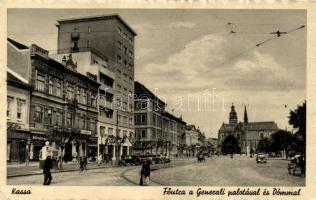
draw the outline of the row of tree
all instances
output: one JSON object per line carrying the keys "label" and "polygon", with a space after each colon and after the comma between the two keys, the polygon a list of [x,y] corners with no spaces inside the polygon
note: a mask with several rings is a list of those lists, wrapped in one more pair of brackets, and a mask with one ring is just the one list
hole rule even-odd
{"label": "row of tree", "polygon": [[292,133],[285,130],[280,130],[277,132],[272,134],[270,138],[262,138],[259,142],[257,150],[263,152],[269,153],[270,152],[278,152],[283,151],[286,153],[286,157],[291,156],[299,152],[305,155],[306,148],[306,100],[302,105],[298,105],[297,109],[290,111],[289,120],[289,124],[293,126],[296,131]]}

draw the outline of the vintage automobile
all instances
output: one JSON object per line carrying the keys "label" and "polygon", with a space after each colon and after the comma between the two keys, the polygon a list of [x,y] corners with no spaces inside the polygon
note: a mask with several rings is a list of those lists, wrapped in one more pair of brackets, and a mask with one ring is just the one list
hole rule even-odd
{"label": "vintage automobile", "polygon": [[139,156],[140,155],[129,155],[125,156],[122,156],[122,157],[118,164],[119,164],[119,166],[135,165],[139,165],[141,164],[141,160]]}
{"label": "vintage automobile", "polygon": [[256,158],[256,162],[259,163],[266,163],[267,161],[267,157],[265,153],[258,153]]}

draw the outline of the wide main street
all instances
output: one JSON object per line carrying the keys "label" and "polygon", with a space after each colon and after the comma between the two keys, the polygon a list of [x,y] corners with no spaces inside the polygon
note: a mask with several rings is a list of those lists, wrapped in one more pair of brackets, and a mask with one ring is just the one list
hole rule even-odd
{"label": "wide main street", "polygon": [[[206,186],[305,186],[305,178],[300,176],[293,176],[288,174],[287,167],[288,161],[277,159],[268,159],[267,164],[256,164],[255,159],[244,156],[235,155],[233,159],[228,156],[213,157],[207,158],[205,162],[199,163],[194,159],[179,159],[173,160],[163,168],[156,169],[151,172],[151,186],[165,185],[176,186],[199,186],[197,185]],[[52,185],[69,186],[137,186],[139,181],[140,166],[129,166],[127,167],[114,167],[88,170],[80,173],[79,171],[58,173],[53,173],[53,178]],[[43,175],[32,175],[26,176],[11,177],[7,179],[7,185],[41,185],[43,180]],[[153,164],[152,168],[156,168]]]}

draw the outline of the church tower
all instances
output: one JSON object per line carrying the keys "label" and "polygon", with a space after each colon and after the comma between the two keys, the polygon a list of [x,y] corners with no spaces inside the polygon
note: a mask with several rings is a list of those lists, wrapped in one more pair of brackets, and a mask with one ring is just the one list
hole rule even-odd
{"label": "church tower", "polygon": [[246,107],[245,105],[244,118],[244,123],[245,125],[248,124],[248,119]]}
{"label": "church tower", "polygon": [[238,123],[237,114],[235,110],[235,108],[233,104],[232,103],[231,110],[229,116],[229,124],[237,124]]}

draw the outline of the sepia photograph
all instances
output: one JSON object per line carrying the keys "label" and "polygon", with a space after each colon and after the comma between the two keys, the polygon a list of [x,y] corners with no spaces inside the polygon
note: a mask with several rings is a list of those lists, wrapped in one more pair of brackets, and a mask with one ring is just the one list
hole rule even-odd
{"label": "sepia photograph", "polygon": [[306,157],[307,43],[307,11],[303,9],[150,9],[133,8],[115,9],[7,8],[7,61],[6,72],[7,76],[6,155],[7,185],[64,186],[207,186],[245,187],[249,186],[286,187],[305,187]]}

